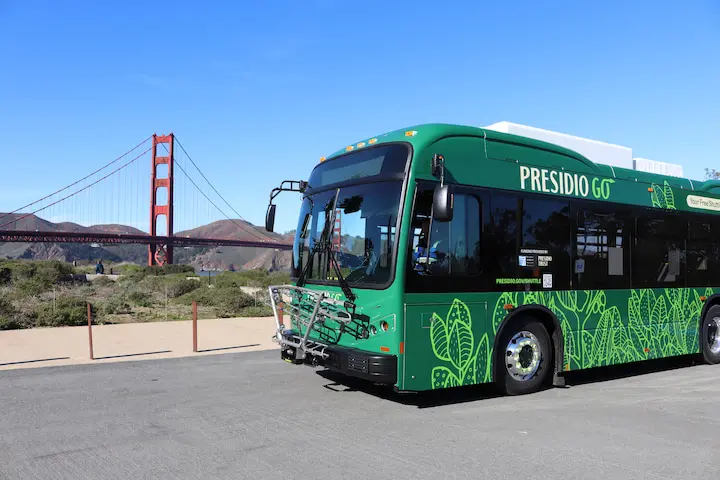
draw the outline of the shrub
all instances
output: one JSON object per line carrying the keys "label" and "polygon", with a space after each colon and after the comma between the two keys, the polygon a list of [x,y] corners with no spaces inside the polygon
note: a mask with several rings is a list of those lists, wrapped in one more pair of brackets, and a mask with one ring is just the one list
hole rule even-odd
{"label": "shrub", "polygon": [[101,312],[103,315],[120,314],[125,314],[132,313],[132,309],[128,302],[121,296],[114,296],[109,299],[101,304]]}
{"label": "shrub", "polygon": [[65,277],[70,276],[73,272],[72,267],[68,264],[56,260],[48,261],[36,261],[15,260],[0,262],[0,268],[2,271],[0,277],[4,279],[1,283],[6,282],[9,275],[11,284],[17,288],[21,295],[37,295],[46,291]]}
{"label": "shrub", "polygon": [[101,276],[92,281],[93,284],[99,287],[111,286],[115,285],[115,281],[103,276]]}
{"label": "shrub", "polygon": [[7,330],[23,328],[19,319],[19,314],[10,301],[2,295],[0,298],[0,330]]}
{"label": "shrub", "polygon": [[[50,327],[59,326],[78,326],[87,324],[87,303],[81,298],[66,296],[59,296],[54,303],[50,301],[37,306],[34,312],[36,326],[46,326]],[[93,317],[97,313],[93,311],[92,313]]]}
{"label": "shrub", "polygon": [[254,306],[256,302],[251,296],[234,288],[219,288],[221,287],[210,288],[204,287],[195,290],[178,298],[176,301],[181,304],[190,305],[194,299],[199,306],[207,306],[214,307],[215,314],[220,317],[230,317],[239,315],[245,307]]}
{"label": "shrub", "polygon": [[212,278],[212,283],[219,287],[231,287],[250,286],[266,288],[274,284],[284,284],[289,282],[290,278],[288,273],[278,272],[269,273],[263,269],[258,269],[239,272],[224,272]]}
{"label": "shrub", "polygon": [[244,308],[237,316],[244,317],[265,317],[273,315],[271,307],[265,306],[261,306],[259,303],[258,306],[252,306]]}
{"label": "shrub", "polygon": [[7,266],[0,266],[0,285],[6,285],[12,282],[12,269]]}
{"label": "shrub", "polygon": [[127,297],[128,301],[138,306],[143,307],[148,307],[152,306],[152,298],[150,294],[146,292],[137,290],[132,291],[128,292]]}
{"label": "shrub", "polygon": [[183,275],[168,275],[164,276],[148,276],[137,286],[150,291],[154,292],[163,296],[167,293],[168,298],[175,298],[188,293],[200,287],[201,283],[194,280],[189,280]]}
{"label": "shrub", "polygon": [[190,265],[183,265],[169,264],[171,265],[155,266],[146,266],[143,270],[146,275],[151,275],[158,276],[162,275],[179,274],[185,274],[186,277],[190,274],[195,274],[194,268]]}

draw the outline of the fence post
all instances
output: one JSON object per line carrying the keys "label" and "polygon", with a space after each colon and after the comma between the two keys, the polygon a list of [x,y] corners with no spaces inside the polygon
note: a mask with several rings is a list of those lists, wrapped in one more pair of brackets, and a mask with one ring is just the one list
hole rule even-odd
{"label": "fence post", "polygon": [[89,342],[89,346],[90,360],[94,360],[93,346],[92,325],[92,317],[91,304],[87,301],[87,312],[88,322]]}
{"label": "fence post", "polygon": [[193,352],[198,352],[197,341],[197,302],[193,300],[192,305],[192,316],[193,338]]}

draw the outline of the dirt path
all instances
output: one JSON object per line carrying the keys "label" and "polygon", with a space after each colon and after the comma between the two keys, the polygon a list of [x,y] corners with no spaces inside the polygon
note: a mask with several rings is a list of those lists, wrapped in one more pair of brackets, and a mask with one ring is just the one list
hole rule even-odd
{"label": "dirt path", "polygon": [[192,321],[157,322],[93,326],[93,347],[95,360],[89,360],[88,327],[66,327],[5,331],[0,331],[0,370],[86,363],[94,363],[204,355],[231,352],[265,350],[278,347],[270,340],[274,333],[275,321],[271,318],[238,318],[202,320],[198,321],[198,354],[192,351]]}

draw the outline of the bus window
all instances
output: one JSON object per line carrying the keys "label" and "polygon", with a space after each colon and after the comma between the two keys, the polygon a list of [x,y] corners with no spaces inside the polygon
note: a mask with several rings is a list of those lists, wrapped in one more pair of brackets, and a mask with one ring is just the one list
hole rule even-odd
{"label": "bus window", "polygon": [[[454,209],[453,220],[449,222],[430,221],[433,192],[431,186],[419,189],[416,199],[411,228],[411,240],[409,290],[419,288],[423,291],[440,289],[444,291],[448,288],[467,290],[480,288],[477,282],[467,282],[467,276],[477,276],[481,271],[482,248],[481,239],[481,224],[482,220],[481,203],[477,195],[458,191],[454,196]],[[440,285],[435,281],[432,286],[421,286],[424,282],[420,277],[439,277],[464,277],[462,285],[446,284]]]}
{"label": "bus window", "polygon": [[687,249],[687,287],[703,287],[716,285],[720,279],[718,271],[718,248],[713,240],[713,235],[717,238],[720,227],[720,223],[716,221],[704,220],[700,221],[696,220],[691,220],[689,226]]}
{"label": "bus window", "polygon": [[632,258],[633,262],[632,276],[633,288],[654,288],[685,287],[685,240],[687,233],[687,223],[678,217],[669,213],[659,213],[653,212],[637,217],[636,236],[634,241]]}
{"label": "bus window", "polygon": [[630,215],[604,206],[589,206],[579,209],[575,215],[576,222],[575,227],[574,285],[575,289],[614,289],[629,288],[629,270],[626,265],[629,258],[629,223]]}
{"label": "bus window", "polygon": [[569,202],[563,199],[548,199],[493,192],[491,199],[492,223],[492,252],[488,252],[489,267],[495,279],[494,289],[498,291],[513,290],[552,290],[569,289],[571,276],[570,249]]}

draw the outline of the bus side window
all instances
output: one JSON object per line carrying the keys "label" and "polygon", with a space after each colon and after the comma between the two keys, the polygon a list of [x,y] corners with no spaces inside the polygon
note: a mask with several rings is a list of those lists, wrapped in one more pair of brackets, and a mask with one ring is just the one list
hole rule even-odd
{"label": "bus side window", "polygon": [[718,237],[718,231],[720,231],[720,223],[716,222],[712,223],[708,220],[700,220],[690,219],[687,246],[687,273],[688,277],[687,282],[687,287],[703,287],[712,286],[717,284],[718,270],[717,260],[718,256],[718,248],[713,240],[713,236]]}
{"label": "bus side window", "polygon": [[636,220],[636,236],[633,248],[632,283],[632,288],[664,288],[673,287],[680,288],[685,286],[686,264],[685,240],[687,235],[688,224],[678,216],[663,212],[647,212],[644,217],[638,216]]}
{"label": "bus side window", "polygon": [[[409,287],[411,291],[441,291],[478,290],[477,277],[481,270],[482,246],[481,237],[482,209],[482,192],[478,192],[479,197],[472,193],[456,192],[454,196],[454,210],[453,219],[449,222],[431,221],[430,217],[433,193],[433,187],[421,187],[416,196],[410,234],[410,268]],[[442,284],[432,281],[432,277],[445,277],[448,281]],[[468,282],[467,276],[474,276],[475,280]]]}
{"label": "bus side window", "polygon": [[431,261],[430,267],[432,275],[473,275],[479,273],[481,252],[480,243],[480,223],[481,219],[480,204],[477,198],[471,195],[455,194],[453,220],[449,222],[433,222],[429,248]]}
{"label": "bus side window", "polygon": [[581,205],[575,216],[576,220],[575,226],[574,287],[578,289],[588,289],[601,288],[606,289],[629,288],[629,269],[627,264],[629,257],[629,237],[630,213],[618,207],[595,206],[587,204]]}

